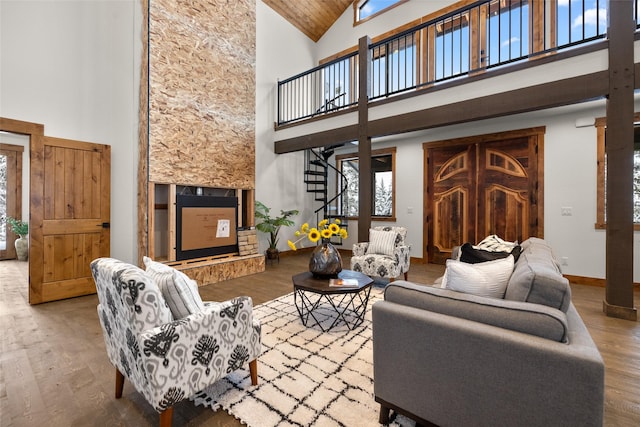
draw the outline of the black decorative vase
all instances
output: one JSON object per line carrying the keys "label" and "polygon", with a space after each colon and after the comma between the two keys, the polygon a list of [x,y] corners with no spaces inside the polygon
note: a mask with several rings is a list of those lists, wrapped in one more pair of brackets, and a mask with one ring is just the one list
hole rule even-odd
{"label": "black decorative vase", "polygon": [[312,253],[309,264],[309,271],[316,277],[324,278],[337,277],[337,275],[342,269],[342,260],[339,252],[330,242],[323,242],[322,244],[317,246]]}

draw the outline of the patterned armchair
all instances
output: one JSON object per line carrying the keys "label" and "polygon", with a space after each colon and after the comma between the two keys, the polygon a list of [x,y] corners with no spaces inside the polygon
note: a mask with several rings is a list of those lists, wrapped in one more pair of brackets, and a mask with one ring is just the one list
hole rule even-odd
{"label": "patterned armchair", "polygon": [[351,270],[361,272],[366,275],[384,278],[388,277],[392,281],[404,273],[404,280],[408,280],[408,272],[410,265],[410,252],[411,246],[405,242],[407,232],[406,227],[381,226],[370,228],[370,237],[369,242],[361,242],[353,245],[353,251],[351,259]]}
{"label": "patterned armchair", "polygon": [[116,368],[116,398],[121,398],[125,376],[133,385],[160,414],[160,426],[171,426],[173,404],[193,395],[249,362],[251,383],[257,385],[257,358],[261,351],[260,323],[252,317],[252,300],[248,297],[239,297],[222,303],[204,303],[204,310],[175,320],[158,286],[149,274],[137,267],[111,258],[101,258],[91,262],[91,269],[97,289],[99,301],[97,308],[109,359]]}

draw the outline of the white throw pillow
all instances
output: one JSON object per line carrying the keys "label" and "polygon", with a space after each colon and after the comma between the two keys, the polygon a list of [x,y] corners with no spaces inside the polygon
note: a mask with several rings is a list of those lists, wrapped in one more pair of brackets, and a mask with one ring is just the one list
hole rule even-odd
{"label": "white throw pillow", "polygon": [[476,249],[481,249],[492,252],[511,252],[518,244],[518,242],[509,242],[502,239],[496,235],[489,235],[479,243],[473,246]]}
{"label": "white throw pillow", "polygon": [[508,257],[492,261],[473,264],[466,263],[450,259],[446,261],[446,266],[445,275],[442,282],[444,287],[448,289],[480,296],[503,299],[511,275],[514,267],[514,259],[511,254]]}
{"label": "white throw pillow", "polygon": [[397,233],[393,231],[376,230],[370,229],[370,235],[369,244],[366,251],[367,254],[393,255],[395,248],[395,242],[397,237]]}
{"label": "white throw pillow", "polygon": [[156,262],[145,256],[143,259],[146,269],[147,274],[156,282],[162,293],[175,319],[183,318],[191,314],[200,312],[204,310],[204,305],[198,291],[197,283],[181,272],[171,267],[161,263]]}

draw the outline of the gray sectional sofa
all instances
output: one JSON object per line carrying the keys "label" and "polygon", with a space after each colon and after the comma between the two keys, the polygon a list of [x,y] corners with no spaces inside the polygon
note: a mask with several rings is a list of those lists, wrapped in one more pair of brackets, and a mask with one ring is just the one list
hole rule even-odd
{"label": "gray sectional sofa", "polygon": [[404,281],[395,281],[386,287],[384,300],[373,305],[373,351],[375,400],[381,404],[380,421],[386,423],[392,409],[424,424],[432,423],[443,426],[601,426],[603,422],[604,378],[604,364],[600,354],[582,320],[572,303],[569,283],[562,275],[553,251],[544,240],[532,238],[522,243],[522,250],[509,279],[504,299],[483,297]]}

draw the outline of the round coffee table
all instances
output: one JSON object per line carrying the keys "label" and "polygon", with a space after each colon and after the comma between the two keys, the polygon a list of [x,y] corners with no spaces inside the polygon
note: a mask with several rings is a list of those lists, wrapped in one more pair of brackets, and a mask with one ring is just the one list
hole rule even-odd
{"label": "round coffee table", "polygon": [[[363,322],[373,281],[371,278],[361,273],[349,270],[342,270],[338,275],[338,279],[351,279],[358,283],[353,286],[346,286],[334,287],[330,286],[330,279],[316,278],[309,271],[292,276],[294,291],[294,301],[302,322],[306,326],[318,325],[323,332],[330,330],[342,321],[351,331]],[[328,303],[329,307],[336,315],[330,326],[325,329],[316,315],[323,301]],[[315,323],[308,324],[311,317]]]}

